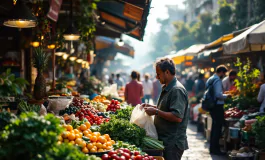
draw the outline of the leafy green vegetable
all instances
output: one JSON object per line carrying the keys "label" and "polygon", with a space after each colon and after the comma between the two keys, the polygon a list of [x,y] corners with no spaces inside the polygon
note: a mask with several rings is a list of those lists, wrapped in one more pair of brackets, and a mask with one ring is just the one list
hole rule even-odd
{"label": "leafy green vegetable", "polygon": [[29,104],[25,101],[23,100],[22,99],[18,105],[18,109],[22,112],[35,112],[39,114],[40,110],[41,106],[40,108],[40,105]]}
{"label": "leafy green vegetable", "polygon": [[134,108],[130,106],[127,106],[127,107],[123,109],[117,110],[115,115],[111,115],[111,118],[119,119],[130,120],[131,114]]}
{"label": "leafy green vegetable", "polygon": [[49,114],[44,117],[40,116],[34,112],[26,112],[21,114],[19,118],[12,120],[10,124],[6,126],[4,130],[0,134],[0,157],[5,160],[12,159],[34,159],[40,155],[44,155],[45,152],[51,148],[56,145],[58,135],[62,132],[63,128],[59,125],[61,121],[54,116],[55,115]]}
{"label": "leafy green vegetable", "polygon": [[121,141],[116,141],[116,142],[113,146],[114,150],[121,148],[126,148],[132,151],[140,151],[141,153],[142,150],[134,145],[132,145],[128,143]]}
{"label": "leafy green vegetable", "polygon": [[11,120],[16,118],[16,116],[15,115],[4,110],[0,113],[0,131],[3,130],[6,125],[10,124]]}
{"label": "leafy green vegetable", "polygon": [[121,119],[117,119],[113,118],[107,123],[105,123],[101,124],[100,129],[99,131],[103,134],[109,134],[113,140],[114,139],[115,141],[119,140],[124,141],[129,143],[134,144],[139,147],[142,145],[143,139],[144,138],[146,134],[145,130],[136,125],[131,123],[127,120]]}
{"label": "leafy green vegetable", "polygon": [[265,129],[265,116],[261,117],[257,117],[257,121],[253,124],[252,123],[252,128],[253,132],[255,135],[256,145],[258,145],[260,149],[264,149],[265,147],[265,135],[264,137]]}

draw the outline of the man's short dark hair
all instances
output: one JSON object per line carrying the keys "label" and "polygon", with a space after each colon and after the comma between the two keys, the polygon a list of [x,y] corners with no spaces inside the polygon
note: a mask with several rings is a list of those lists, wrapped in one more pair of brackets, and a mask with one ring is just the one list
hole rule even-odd
{"label": "man's short dark hair", "polygon": [[203,79],[204,78],[204,74],[199,74],[199,79]]}
{"label": "man's short dark hair", "polygon": [[217,65],[216,72],[219,73],[224,72],[225,74],[228,70],[227,67],[224,65],[219,65],[218,67]]}
{"label": "man's short dark hair", "polygon": [[176,72],[175,65],[172,59],[166,58],[160,58],[162,59],[158,59],[155,64],[154,66],[156,67],[158,66],[164,73],[167,69],[172,75],[175,75]]}
{"label": "man's short dark hair", "polygon": [[237,76],[237,72],[235,70],[231,70],[229,73],[229,76]]}
{"label": "man's short dark hair", "polygon": [[133,79],[137,79],[138,75],[137,71],[132,71],[131,74],[131,78]]}
{"label": "man's short dark hair", "polygon": [[120,74],[116,74],[116,77],[119,78],[120,76]]}

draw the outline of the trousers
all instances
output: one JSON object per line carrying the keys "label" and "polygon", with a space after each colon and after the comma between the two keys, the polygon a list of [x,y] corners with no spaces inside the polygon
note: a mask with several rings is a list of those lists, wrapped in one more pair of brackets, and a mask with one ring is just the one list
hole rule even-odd
{"label": "trousers", "polygon": [[210,152],[213,153],[220,152],[219,138],[220,139],[222,135],[222,128],[224,124],[224,111],[223,104],[219,105],[216,105],[210,112],[210,113],[212,120],[212,126],[210,138]]}
{"label": "trousers", "polygon": [[174,146],[166,146],[164,152],[163,152],[165,160],[181,160],[181,158],[183,154],[184,150],[179,149],[176,145],[172,145]]}

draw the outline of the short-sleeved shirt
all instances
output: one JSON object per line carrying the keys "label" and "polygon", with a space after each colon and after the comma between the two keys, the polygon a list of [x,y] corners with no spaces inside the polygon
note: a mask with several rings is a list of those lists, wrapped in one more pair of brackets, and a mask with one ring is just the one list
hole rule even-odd
{"label": "short-sleeved shirt", "polygon": [[125,89],[125,93],[126,101],[128,104],[132,104],[134,106],[138,105],[136,104],[141,104],[141,98],[143,95],[143,87],[141,83],[135,80],[132,80],[130,83],[126,84]]}
{"label": "short-sleeved shirt", "polygon": [[173,113],[177,117],[182,119],[182,122],[178,123],[179,122],[171,122],[164,119],[158,116],[155,116],[154,124],[155,124],[157,131],[159,140],[163,141],[163,142],[165,146],[169,146],[176,145],[179,149],[184,150],[188,149],[188,144],[187,140],[186,131],[188,123],[188,117],[189,113],[188,108],[188,95],[186,90],[180,82],[175,78],[166,86],[162,87],[162,91],[157,105],[160,110],[165,112],[169,112]]}

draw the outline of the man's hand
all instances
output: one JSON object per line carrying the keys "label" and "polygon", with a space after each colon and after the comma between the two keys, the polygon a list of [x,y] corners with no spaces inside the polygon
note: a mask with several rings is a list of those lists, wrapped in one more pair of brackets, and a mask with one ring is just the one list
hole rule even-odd
{"label": "man's hand", "polygon": [[156,113],[156,111],[157,109],[153,107],[144,107],[146,113],[150,116],[157,114]]}
{"label": "man's hand", "polygon": [[146,107],[150,107],[157,108],[155,105],[145,104],[147,103],[142,103],[140,107],[141,110]]}

